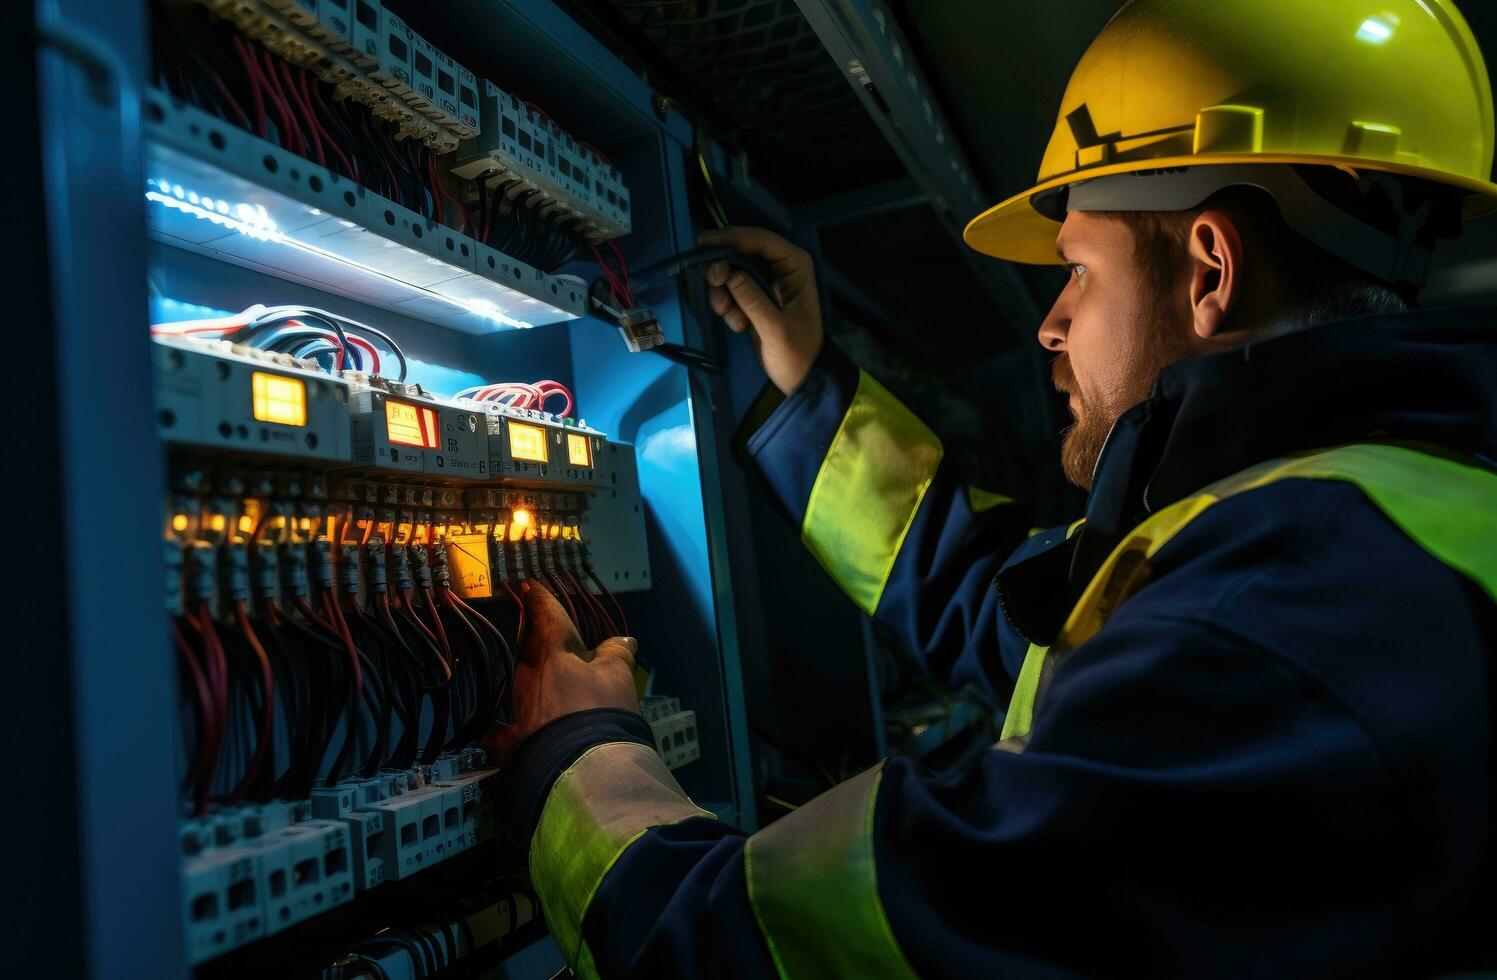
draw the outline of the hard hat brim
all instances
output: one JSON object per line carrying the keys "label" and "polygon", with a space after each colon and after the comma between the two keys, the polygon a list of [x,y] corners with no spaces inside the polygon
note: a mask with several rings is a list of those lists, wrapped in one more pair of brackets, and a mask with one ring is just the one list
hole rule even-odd
{"label": "hard hat brim", "polygon": [[1045,181],[979,214],[965,227],[964,241],[976,251],[1004,260],[1033,265],[1061,265],[1054,243],[1061,224],[1035,210],[1031,202],[1034,195],[1094,178],[1143,170],[1228,164],[1303,164],[1334,167],[1345,170],[1374,170],[1402,175],[1460,188],[1470,194],[1463,206],[1463,215],[1469,219],[1497,212],[1497,184],[1424,168],[1338,157],[1245,153],[1239,154],[1185,155],[1098,166],[1071,172]]}

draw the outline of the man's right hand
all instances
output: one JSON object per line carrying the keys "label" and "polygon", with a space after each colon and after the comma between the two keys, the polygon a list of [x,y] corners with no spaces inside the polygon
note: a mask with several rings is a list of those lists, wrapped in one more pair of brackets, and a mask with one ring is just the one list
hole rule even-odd
{"label": "man's right hand", "polygon": [[726,246],[768,270],[770,283],[779,305],[765,295],[752,277],[720,260],[704,266],[713,309],[735,333],[747,332],[770,381],[786,396],[801,384],[822,349],[823,327],[811,255],[781,237],[760,227],[733,227],[703,232],[698,238],[701,245]]}

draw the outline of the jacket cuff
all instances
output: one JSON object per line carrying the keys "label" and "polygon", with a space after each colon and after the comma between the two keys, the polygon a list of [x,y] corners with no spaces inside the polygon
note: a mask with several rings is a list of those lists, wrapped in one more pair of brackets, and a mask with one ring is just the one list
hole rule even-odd
{"label": "jacket cuff", "polygon": [[547,798],[557,778],[588,749],[604,743],[621,742],[642,744],[655,751],[653,731],[639,714],[618,708],[598,708],[571,713],[553,720],[524,739],[513,751],[500,776],[501,805],[507,825],[527,851]]}
{"label": "jacket cuff", "polygon": [[806,378],[769,416],[747,441],[745,448],[795,523],[801,523],[810,493],[827,452],[857,391],[861,372],[848,356],[828,338]]}

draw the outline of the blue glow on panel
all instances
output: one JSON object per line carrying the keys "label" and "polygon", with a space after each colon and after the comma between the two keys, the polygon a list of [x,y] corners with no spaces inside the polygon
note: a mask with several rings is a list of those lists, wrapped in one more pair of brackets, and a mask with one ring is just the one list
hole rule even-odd
{"label": "blue glow on panel", "polygon": [[235,312],[183,301],[168,297],[152,294],[149,300],[149,319],[153,325],[178,321],[220,318],[230,316]]}
{"label": "blue glow on panel", "polygon": [[418,383],[429,392],[449,398],[462,390],[484,384],[486,379],[478,375],[437,364],[426,362],[407,356],[407,382]]}

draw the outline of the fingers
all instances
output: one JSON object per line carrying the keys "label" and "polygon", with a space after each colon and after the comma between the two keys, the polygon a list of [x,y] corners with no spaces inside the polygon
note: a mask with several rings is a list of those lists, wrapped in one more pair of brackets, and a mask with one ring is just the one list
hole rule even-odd
{"label": "fingers", "polygon": [[[751,276],[741,270],[735,269],[728,275],[725,285],[737,309],[749,322],[761,327],[780,315],[780,307],[763,290]],[[730,319],[732,311],[724,315],[725,321]]]}
{"label": "fingers", "polygon": [[594,650],[595,662],[602,662],[616,660],[622,662],[632,672],[636,664],[637,642],[633,637],[611,637],[602,641]]}
{"label": "fingers", "polygon": [[698,238],[699,244],[731,247],[743,254],[758,258],[773,265],[800,263],[805,257],[805,253],[786,239],[766,229],[747,226],[732,226],[724,229],[713,229],[702,232]]}
{"label": "fingers", "polygon": [[713,310],[729,327],[734,333],[742,333],[749,325],[749,319],[738,306],[727,289],[721,285],[715,285],[709,288],[709,301]]}
{"label": "fingers", "polygon": [[521,651],[521,661],[535,667],[557,650],[565,650],[584,660],[588,659],[588,652],[567,612],[547,589],[529,582],[522,582],[521,587],[522,600],[525,604],[529,626],[525,642]]}

